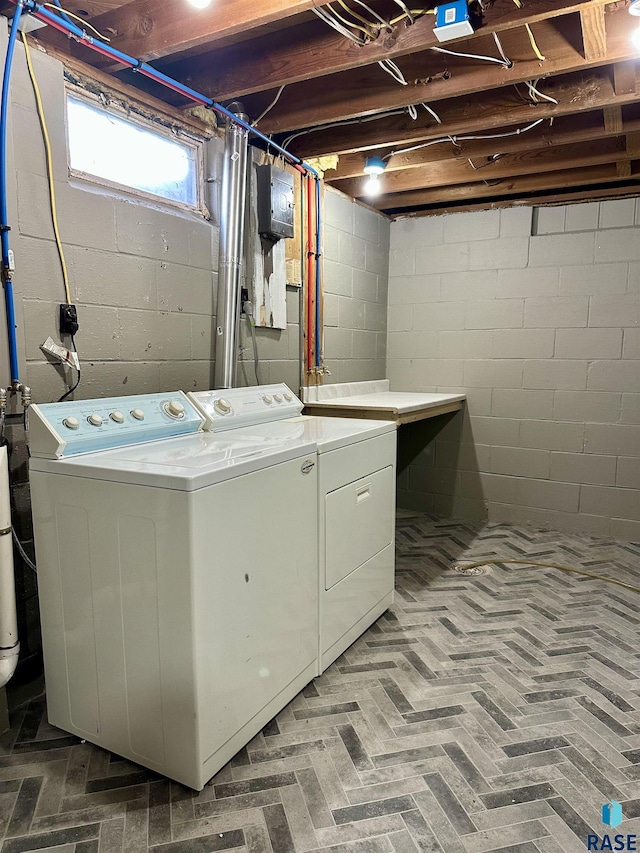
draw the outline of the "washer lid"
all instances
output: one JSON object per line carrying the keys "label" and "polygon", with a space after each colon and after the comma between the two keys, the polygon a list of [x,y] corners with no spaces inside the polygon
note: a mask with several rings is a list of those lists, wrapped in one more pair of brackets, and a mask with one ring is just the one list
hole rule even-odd
{"label": "washer lid", "polygon": [[394,433],[397,427],[393,421],[381,421],[361,419],[301,415],[280,421],[247,427],[234,431],[233,436],[259,436],[291,443],[300,442],[314,442],[320,454],[388,433]]}
{"label": "washer lid", "polygon": [[30,469],[34,471],[186,491],[193,491],[268,467],[299,458],[316,462],[316,444],[310,440],[287,442],[271,436],[249,435],[241,436],[235,431],[222,436],[211,433],[202,433],[140,445],[88,454],[74,458],[54,460],[37,458],[30,461]]}

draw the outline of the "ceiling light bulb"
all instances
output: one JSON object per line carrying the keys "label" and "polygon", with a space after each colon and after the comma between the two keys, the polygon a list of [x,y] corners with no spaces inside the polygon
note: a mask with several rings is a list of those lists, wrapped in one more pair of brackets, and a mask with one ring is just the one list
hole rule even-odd
{"label": "ceiling light bulb", "polygon": [[209,6],[212,0],[188,0],[189,4],[198,9],[203,9]]}
{"label": "ceiling light bulb", "polygon": [[631,38],[632,43],[636,49],[640,52],[640,27],[633,31]]}
{"label": "ceiling light bulb", "polygon": [[376,196],[380,194],[381,190],[381,183],[379,179],[378,175],[372,175],[366,182],[364,187],[364,191],[367,196]]}
{"label": "ceiling light bulb", "polygon": [[628,10],[630,14],[636,16],[640,16],[640,0],[632,0]]}

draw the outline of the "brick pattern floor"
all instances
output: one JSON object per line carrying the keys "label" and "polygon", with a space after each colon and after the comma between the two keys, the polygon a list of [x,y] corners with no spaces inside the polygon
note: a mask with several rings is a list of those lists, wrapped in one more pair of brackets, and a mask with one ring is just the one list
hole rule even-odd
{"label": "brick pattern floor", "polygon": [[58,853],[210,853],[226,849],[258,853],[299,853],[317,850],[356,853],[585,853],[587,833],[608,831],[600,822],[602,804],[612,799],[622,803],[625,820],[617,832],[640,832],[640,595],[600,581],[548,569],[492,565],[488,574],[468,578],[450,571],[451,562],[462,559],[527,559],[563,563],[640,585],[640,546],[509,525],[477,525],[438,521],[419,514],[402,512],[398,520],[397,603],[348,652],[301,694],[214,778],[198,795],[49,726],[42,698],[15,713],[12,731],[0,740],[0,850],[5,853],[46,849]]}

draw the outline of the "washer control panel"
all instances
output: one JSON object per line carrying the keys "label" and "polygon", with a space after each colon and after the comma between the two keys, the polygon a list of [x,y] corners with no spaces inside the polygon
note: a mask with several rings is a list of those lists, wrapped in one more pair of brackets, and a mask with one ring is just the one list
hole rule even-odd
{"label": "washer control panel", "polygon": [[289,418],[299,415],[303,408],[303,404],[284,383],[270,385],[189,393],[188,397],[199,409],[206,419],[205,430],[219,431]]}
{"label": "washer control panel", "polygon": [[152,441],[197,432],[203,428],[204,419],[199,410],[182,391],[170,393],[32,405],[29,410],[29,444],[31,456],[56,458]]}

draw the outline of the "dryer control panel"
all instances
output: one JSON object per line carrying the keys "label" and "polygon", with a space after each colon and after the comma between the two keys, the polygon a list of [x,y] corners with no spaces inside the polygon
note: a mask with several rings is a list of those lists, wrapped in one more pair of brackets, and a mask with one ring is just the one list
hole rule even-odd
{"label": "dryer control panel", "polygon": [[199,410],[182,391],[167,393],[32,405],[29,410],[29,442],[30,454],[35,457],[56,458],[143,443],[197,432],[203,428],[204,419]]}
{"label": "dryer control panel", "polygon": [[303,410],[303,404],[285,383],[277,384],[200,392],[189,392],[188,396],[200,410],[206,420],[204,429],[215,432],[295,417]]}

